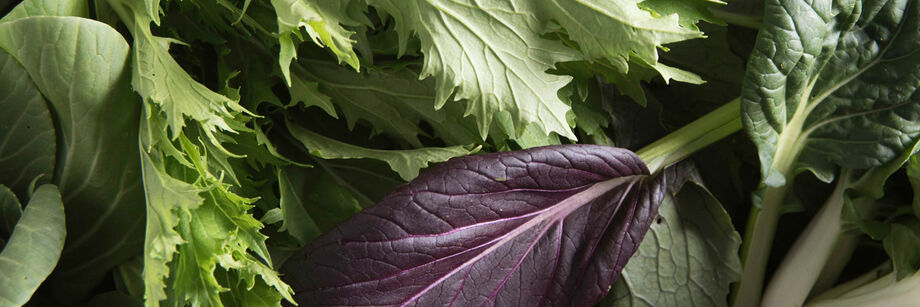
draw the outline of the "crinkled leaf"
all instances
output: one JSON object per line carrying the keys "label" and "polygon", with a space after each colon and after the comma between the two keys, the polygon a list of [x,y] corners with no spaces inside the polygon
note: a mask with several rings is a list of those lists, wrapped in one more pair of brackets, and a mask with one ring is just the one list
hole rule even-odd
{"label": "crinkled leaf", "polygon": [[64,209],[60,193],[54,185],[43,185],[35,191],[26,207],[9,240],[0,253],[0,284],[0,305],[9,306],[20,306],[26,303],[35,291],[56,266],[60,257],[63,248],[66,231]]}
{"label": "crinkled leaf", "polygon": [[362,23],[348,14],[349,6],[357,1],[320,1],[298,0],[272,0],[271,3],[277,15],[278,31],[281,48],[279,60],[283,76],[291,86],[290,67],[292,59],[296,58],[295,40],[290,36],[295,35],[300,37],[300,29],[304,28],[315,43],[328,48],[335,54],[338,59],[339,63],[344,62],[353,67],[356,71],[359,70],[359,60],[352,47],[354,31],[346,30],[342,25],[356,26]]}
{"label": "crinkled leaf", "polygon": [[191,210],[198,207],[204,200],[198,196],[198,189],[191,185],[168,175],[163,167],[164,162],[160,161],[156,163],[151,158],[163,159],[162,157],[152,156],[144,151],[141,155],[142,161],[147,213],[146,234],[144,252],[144,265],[143,276],[145,287],[145,301],[147,305],[156,306],[158,302],[167,298],[165,289],[164,279],[170,275],[170,269],[168,265],[172,260],[177,250],[177,246],[185,242],[176,228],[179,223],[179,217],[191,214]]}
{"label": "crinkled leaf", "polygon": [[429,163],[446,161],[451,158],[471,154],[479,149],[469,150],[462,146],[457,146],[438,148],[431,147],[403,150],[381,150],[362,147],[349,144],[332,139],[313,132],[289,121],[287,125],[293,137],[303,144],[312,155],[325,159],[355,159],[366,158],[384,161],[405,180],[410,180],[416,177],[420,169],[427,167]]}
{"label": "crinkled leaf", "polygon": [[473,305],[488,304],[521,306],[544,305],[590,305],[598,301],[608,290],[629,258],[636,249],[654,217],[663,194],[663,184],[651,177],[639,158],[627,150],[593,145],[565,145],[457,158],[435,167],[406,185],[399,187],[376,205],[365,210],[315,240],[285,265],[286,278],[295,286],[298,301],[316,305],[407,304],[430,305]]}
{"label": "crinkled leaf", "polygon": [[725,23],[715,16],[709,8],[718,8],[728,3],[718,0],[643,0],[638,5],[642,8],[650,11],[659,16],[677,15],[679,19],[679,23],[682,27],[698,30],[697,25],[701,20],[714,24],[725,25]]}
{"label": "crinkled leaf", "polygon": [[689,182],[685,184],[677,184],[674,191],[663,199],[656,222],[652,224],[646,238],[640,245],[636,254],[624,268],[621,279],[615,284],[610,299],[610,306],[727,306],[727,298],[731,284],[740,278],[741,264],[738,252],[741,244],[741,237],[734,229],[729,216],[716,198],[696,182]]}
{"label": "crinkled leaf", "polygon": [[143,206],[139,160],[136,146],[140,107],[128,84],[129,47],[120,34],[107,25],[84,18],[42,16],[25,18],[0,24],[0,46],[12,55],[26,70],[34,83],[47,99],[59,126],[58,154],[53,181],[60,188],[67,211],[69,237],[62,256],[63,265],[52,277],[56,295],[77,302],[99,282],[110,269],[140,252],[143,227]]}
{"label": "crinkled leaf", "polygon": [[920,84],[920,77],[915,73],[920,68],[920,7],[908,1],[821,1],[813,3],[795,0],[767,0],[765,19],[749,62],[742,89],[742,110],[745,129],[758,148],[764,182],[771,186],[782,186],[795,171],[806,169],[813,171],[821,180],[832,180],[837,165],[849,168],[868,168],[880,165],[896,157],[920,135],[920,93],[916,90]]}
{"label": "crinkled leaf", "polygon": [[405,1],[376,0],[368,2],[396,19],[396,29],[399,34],[401,54],[405,50],[409,38],[414,32],[420,38],[422,51],[425,55],[422,77],[434,76],[437,84],[436,106],[440,109],[452,96],[454,100],[467,99],[466,114],[472,114],[476,117],[480,135],[485,138],[496,112],[509,111],[513,117],[516,134],[520,133],[528,126],[536,126],[544,135],[553,132],[571,139],[576,139],[566,118],[571,108],[557,97],[557,91],[568,83],[572,78],[547,73],[557,62],[573,60],[572,50],[567,48],[561,42],[540,38],[544,27],[534,14],[534,4],[527,2],[506,2],[472,3],[468,1]]}
{"label": "crinkled leaf", "polygon": [[14,58],[4,51],[0,49],[0,86],[0,119],[0,183],[9,187],[17,194],[26,198],[30,181],[43,174],[49,179],[53,174],[56,151],[55,129],[46,102],[26,71]]}
{"label": "crinkled leaf", "polygon": [[628,62],[633,60],[657,68],[658,57],[657,50],[664,44],[702,37],[702,33],[691,27],[682,27],[679,23],[679,17],[675,14],[666,16],[656,17],[647,11],[640,9],[638,0],[601,1],[596,0],[572,1],[540,0],[540,12],[560,24],[570,39],[577,42],[585,58],[592,61],[603,59],[609,62],[619,72],[624,74],[628,72]]}

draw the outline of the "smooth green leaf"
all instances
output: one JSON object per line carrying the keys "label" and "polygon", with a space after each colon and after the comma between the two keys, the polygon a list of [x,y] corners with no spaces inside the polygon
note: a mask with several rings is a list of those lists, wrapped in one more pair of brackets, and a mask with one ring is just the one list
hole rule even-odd
{"label": "smooth green leaf", "polygon": [[43,185],[37,189],[26,207],[9,240],[0,253],[0,285],[0,305],[7,306],[20,306],[26,303],[35,291],[56,266],[60,257],[63,248],[66,231],[64,209],[60,193],[54,185]]}
{"label": "smooth green leaf", "polygon": [[14,58],[4,51],[0,49],[0,100],[0,121],[0,183],[9,187],[17,194],[26,197],[28,184],[35,178],[44,174],[48,180],[53,173],[56,153],[55,130],[46,102],[26,71]]}
{"label": "smooth green leaf", "polygon": [[749,62],[742,89],[742,119],[749,136],[758,147],[764,181],[769,186],[782,186],[795,172],[808,169],[827,182],[834,178],[834,167],[861,168],[875,167],[895,158],[920,135],[920,105],[918,101],[920,77],[915,74],[920,65],[920,7],[907,1],[883,0],[861,1],[810,2],[790,0],[767,1],[764,23]]}
{"label": "smooth green leaf", "polygon": [[[10,189],[3,185],[0,185],[0,241],[3,242],[10,237],[14,228],[22,213],[22,207],[17,197]],[[0,243],[0,248],[3,248],[3,243]]]}
{"label": "smooth green leaf", "polygon": [[357,159],[366,158],[384,161],[405,180],[409,181],[417,176],[420,169],[427,167],[430,162],[442,162],[451,158],[471,154],[479,149],[469,150],[460,145],[456,146],[440,148],[426,148],[403,150],[382,150],[366,148],[345,143],[317,134],[289,121],[287,126],[292,135],[307,148],[312,155],[325,159]]}
{"label": "smooth green leaf", "polygon": [[889,233],[882,242],[885,250],[891,258],[895,276],[897,280],[916,274],[920,268],[920,249],[916,248],[920,245],[920,225],[909,226],[893,223]]}
{"label": "smooth green leaf", "polygon": [[507,110],[513,117],[516,134],[521,134],[526,126],[536,126],[544,134],[554,133],[575,140],[567,119],[570,107],[557,97],[557,91],[568,83],[572,78],[546,73],[558,62],[574,60],[573,52],[560,42],[540,38],[544,28],[534,14],[535,4],[528,2],[504,2],[472,3],[468,1],[401,1],[375,0],[368,3],[394,17],[400,42],[400,54],[404,53],[410,36],[414,33],[420,38],[422,51],[425,55],[421,77],[434,77],[437,85],[436,107],[440,108],[451,99],[467,99],[465,114],[475,115],[480,135],[485,138],[492,123],[494,113]]}
{"label": "smooth green leaf", "polygon": [[62,256],[63,265],[52,277],[56,295],[77,301],[97,284],[110,269],[140,252],[143,227],[142,188],[140,184],[140,170],[136,144],[140,106],[128,83],[129,48],[122,36],[108,25],[84,18],[40,16],[0,23],[0,47],[10,53],[26,70],[34,83],[48,100],[59,125],[58,156],[52,181],[59,186],[68,214],[67,232],[71,233]]}
{"label": "smooth green leaf", "polygon": [[913,190],[913,199],[912,206],[916,217],[920,218],[920,156],[913,156],[907,166],[907,174]]}
{"label": "smooth green leaf", "polygon": [[278,171],[278,184],[280,192],[280,206],[282,213],[283,221],[279,231],[287,231],[292,236],[297,239],[299,245],[303,246],[321,233],[316,223],[307,212],[304,206],[307,201],[301,197],[300,189],[304,187],[296,180],[301,179],[296,177],[292,179],[288,171],[282,169]]}
{"label": "smooth green leaf", "polygon": [[695,181],[674,187],[680,191],[666,197],[659,208],[659,218],[652,226],[636,253],[624,269],[620,279],[615,283],[608,299],[609,306],[727,306],[727,297],[731,284],[740,278],[741,264],[738,254],[742,239],[734,229],[729,217],[717,199]]}

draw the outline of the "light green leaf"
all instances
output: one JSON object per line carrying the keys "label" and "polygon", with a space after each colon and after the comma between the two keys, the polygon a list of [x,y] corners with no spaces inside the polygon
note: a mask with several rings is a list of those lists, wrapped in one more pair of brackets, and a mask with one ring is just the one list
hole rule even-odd
{"label": "light green leaf", "polygon": [[89,1],[79,0],[25,0],[18,4],[16,7],[0,20],[0,22],[5,22],[32,16],[62,16],[89,17],[88,10]]}
{"label": "light green leaf", "polygon": [[920,69],[920,7],[907,1],[882,0],[860,1],[811,2],[791,0],[767,1],[765,19],[749,62],[742,89],[742,110],[745,129],[758,148],[764,182],[773,187],[781,186],[798,171],[809,169],[825,182],[833,179],[836,166],[858,169],[879,166],[895,158],[920,136],[920,105],[918,101],[920,78],[915,72]]}
{"label": "light green leaf", "polygon": [[912,206],[916,217],[920,218],[920,156],[913,156],[907,166],[907,174],[913,190],[913,199]]}
{"label": "light green leaf", "polygon": [[26,303],[39,286],[51,272],[57,264],[63,248],[66,231],[64,209],[60,193],[54,185],[42,185],[35,192],[25,209],[8,242],[0,253],[0,287],[0,305],[7,306],[20,306]]}
{"label": "light green leaf", "polygon": [[320,135],[287,120],[288,129],[294,137],[306,147],[312,155],[325,159],[357,159],[366,158],[384,161],[405,180],[409,181],[417,176],[420,169],[427,167],[430,162],[442,162],[454,157],[469,155],[479,149],[469,150],[460,145],[456,146],[440,148],[426,148],[403,150],[382,150],[366,148],[345,143]]}
{"label": "light green leaf", "polygon": [[281,48],[279,61],[282,73],[290,87],[292,82],[289,69],[292,59],[296,58],[295,41],[291,36],[295,35],[300,37],[300,27],[304,28],[315,43],[320,46],[326,46],[337,56],[339,63],[345,62],[359,72],[359,60],[352,47],[354,31],[344,29],[342,25],[356,26],[362,23],[348,15],[349,6],[360,3],[352,1],[320,1],[298,0],[270,0],[278,17],[279,37]]}
{"label": "light green leaf", "polygon": [[651,11],[656,16],[666,16],[676,14],[679,18],[680,25],[687,28],[698,30],[696,25],[700,20],[725,26],[725,23],[716,17],[709,9],[722,7],[728,3],[718,0],[643,0],[638,4],[642,8]]}
{"label": "light green leaf", "polygon": [[576,139],[566,118],[571,108],[557,97],[557,91],[568,83],[572,78],[546,73],[558,62],[574,60],[571,50],[558,41],[541,38],[544,26],[533,13],[537,8],[531,2],[483,2],[434,0],[430,1],[409,1],[371,0],[370,4],[392,16],[396,21],[396,29],[399,34],[401,54],[405,51],[409,37],[414,33],[420,38],[422,51],[425,55],[421,77],[434,76],[437,85],[436,108],[442,107],[451,97],[455,100],[467,99],[465,114],[472,114],[476,117],[480,135],[485,139],[495,113],[508,110],[513,117],[516,134],[522,133],[527,126],[536,126],[544,135],[553,132],[570,139]]}
{"label": "light green leaf", "polygon": [[14,58],[4,51],[0,49],[0,109],[5,110],[0,113],[0,183],[8,186],[18,195],[26,196],[29,183],[38,176],[45,174],[48,180],[53,173],[56,153],[55,129],[46,102],[26,71]]}
{"label": "light green leaf", "polygon": [[179,223],[180,216],[187,216],[191,214],[191,210],[201,205],[203,199],[198,196],[199,190],[192,185],[171,177],[166,172],[162,156],[152,155],[146,152],[142,152],[143,177],[145,190],[147,218],[144,251],[144,262],[143,278],[145,286],[145,301],[147,306],[157,306],[158,302],[167,298],[164,280],[170,273],[169,263],[173,260],[174,255],[177,251],[177,246],[185,242],[180,234],[176,229]]}
{"label": "light green leaf", "polygon": [[659,219],[652,224],[637,252],[625,267],[620,278],[615,284],[608,299],[609,306],[726,306],[731,283],[740,279],[741,265],[738,253],[741,242],[740,235],[735,231],[728,215],[715,197],[695,182],[689,182],[678,188],[680,192],[666,196],[659,209]]}
{"label": "light green leaf", "polygon": [[636,61],[655,67],[658,60],[657,49],[668,43],[703,37],[702,33],[693,28],[683,27],[679,24],[679,17],[675,14],[657,18],[647,11],[640,9],[638,0],[626,0],[608,1],[594,0],[574,1],[540,0],[540,11],[548,15],[542,18],[550,18],[559,23],[573,41],[577,42],[585,58],[592,61],[603,59],[607,60],[621,73],[628,73],[628,63],[634,56]]}
{"label": "light green leaf", "polygon": [[128,83],[128,45],[119,33],[105,24],[83,18],[39,16],[0,23],[0,47],[10,53],[26,70],[34,83],[48,101],[59,124],[58,157],[52,181],[60,188],[68,214],[68,231],[71,235],[62,254],[63,267],[59,268],[51,278],[56,296],[78,301],[99,282],[110,269],[140,252],[143,227],[142,191],[138,153],[136,146],[140,106]]}

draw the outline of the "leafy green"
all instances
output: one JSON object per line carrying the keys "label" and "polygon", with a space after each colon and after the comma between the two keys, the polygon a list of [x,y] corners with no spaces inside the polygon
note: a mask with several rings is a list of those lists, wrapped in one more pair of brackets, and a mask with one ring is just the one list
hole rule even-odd
{"label": "leafy green", "polygon": [[[831,6],[813,6],[800,2],[769,1],[766,16],[789,13],[791,19],[783,18],[766,23],[759,36],[771,39],[760,41],[751,57],[744,83],[742,105],[746,130],[753,141],[758,145],[764,181],[768,186],[781,186],[796,170],[809,169],[825,181],[833,178],[834,165],[852,168],[866,168],[880,165],[898,155],[905,146],[920,136],[920,105],[913,102],[920,79],[912,73],[920,68],[920,53],[915,53],[919,36],[918,8],[899,1],[865,1],[858,5],[856,1],[840,1]],[[788,31],[792,28],[813,29],[807,32]],[[875,35],[883,30],[886,35]]]}
{"label": "leafy green", "polygon": [[50,113],[40,91],[36,88],[28,74],[16,60],[4,51],[0,51],[0,81],[0,94],[0,108],[5,110],[0,117],[0,181],[14,190],[16,194],[25,196],[30,181],[43,174],[49,177],[53,174],[56,152],[55,131]]}
{"label": "leafy green", "polygon": [[363,23],[349,14],[349,7],[359,1],[318,1],[296,0],[272,0],[271,3],[278,17],[279,39],[281,47],[279,62],[283,75],[289,85],[292,83],[289,69],[292,59],[296,58],[295,43],[291,36],[295,35],[301,39],[300,28],[304,28],[315,43],[319,45],[328,47],[338,58],[339,63],[344,62],[358,70],[360,66],[357,56],[352,49],[354,31],[347,30],[341,25],[356,26]]}
{"label": "leafy green", "polygon": [[0,47],[10,53],[22,66],[47,100],[55,117],[58,139],[56,163],[52,182],[58,185],[69,213],[67,227],[71,235],[63,251],[62,260],[72,265],[56,271],[52,278],[60,297],[80,297],[100,282],[108,270],[139,252],[143,218],[139,160],[136,155],[136,142],[139,107],[130,90],[127,77],[128,47],[121,35],[105,24],[83,18],[39,16],[0,23]]}
{"label": "leafy green", "polygon": [[[727,306],[728,285],[738,280],[741,270],[741,263],[737,253],[741,244],[740,235],[734,230],[728,215],[719,203],[695,178],[679,179],[688,175],[677,174],[678,180],[671,186],[674,192],[665,198],[659,210],[659,216],[640,246],[637,253],[626,266],[621,277],[612,289],[613,295],[608,297],[609,306]],[[677,166],[677,172],[687,172],[688,166]]]}
{"label": "leafy green", "polygon": [[571,139],[575,139],[566,116],[571,108],[556,96],[556,92],[570,81],[571,77],[554,75],[547,73],[556,63],[576,59],[561,42],[540,38],[540,21],[532,14],[533,4],[527,3],[501,2],[474,4],[464,1],[401,1],[373,0],[368,3],[394,17],[400,42],[400,54],[404,53],[409,37],[414,33],[418,35],[425,58],[421,77],[434,77],[436,81],[436,108],[442,107],[451,99],[467,99],[465,114],[475,115],[480,136],[486,138],[495,112],[509,111],[513,117],[516,134],[522,133],[526,125],[534,125],[546,134],[553,132]]}
{"label": "leafy green", "polygon": [[64,206],[61,199],[61,194],[54,185],[41,185],[32,196],[7,243],[0,253],[0,269],[3,273],[0,277],[0,304],[7,306],[20,306],[25,304],[43,281],[51,272],[57,264],[63,248],[66,231],[65,226]]}
{"label": "leafy green", "polygon": [[454,157],[467,155],[476,152],[478,148],[470,150],[461,145],[442,148],[424,148],[404,150],[380,150],[361,147],[345,143],[320,135],[289,121],[287,125],[293,137],[303,144],[312,155],[325,159],[344,159],[367,158],[380,160],[385,162],[406,181],[413,179],[418,175],[419,170],[428,166],[432,162],[442,162]]}

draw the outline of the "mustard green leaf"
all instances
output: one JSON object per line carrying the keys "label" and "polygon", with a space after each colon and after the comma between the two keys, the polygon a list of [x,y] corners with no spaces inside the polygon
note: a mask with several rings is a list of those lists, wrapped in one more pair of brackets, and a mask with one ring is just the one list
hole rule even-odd
{"label": "mustard green leaf", "polygon": [[288,121],[287,126],[293,137],[303,144],[312,155],[325,159],[355,159],[366,158],[380,160],[385,162],[406,181],[416,177],[420,169],[427,167],[430,162],[442,162],[454,157],[464,156],[473,153],[479,149],[469,150],[460,145],[456,146],[440,148],[424,148],[404,150],[383,150],[366,148],[345,143],[315,133],[295,123]]}
{"label": "mustard green leaf", "polygon": [[557,91],[571,81],[571,77],[546,73],[559,62],[577,59],[572,51],[559,41],[545,39],[540,36],[544,27],[534,14],[534,4],[526,1],[475,3],[471,1],[405,1],[373,0],[368,3],[387,13],[395,19],[400,42],[400,54],[404,53],[409,38],[414,34],[420,38],[422,52],[425,56],[421,78],[434,77],[437,91],[435,107],[440,108],[451,99],[455,100],[466,99],[465,113],[475,116],[480,135],[485,138],[493,121],[494,113],[507,110],[513,117],[516,135],[522,134],[526,126],[536,126],[544,135],[553,132],[572,140],[576,139],[566,119],[572,109],[557,96]]}

